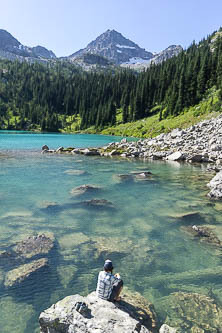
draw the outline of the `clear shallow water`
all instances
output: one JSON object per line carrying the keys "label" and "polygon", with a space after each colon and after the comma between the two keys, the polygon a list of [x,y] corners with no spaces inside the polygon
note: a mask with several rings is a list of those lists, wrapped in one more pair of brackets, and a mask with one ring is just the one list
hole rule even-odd
{"label": "clear shallow water", "polygon": [[104,145],[110,142],[115,141],[119,141],[122,137],[115,137],[96,135],[70,134],[46,133],[37,133],[18,131],[0,131],[0,150],[39,150],[43,145],[47,144],[50,149],[54,149],[61,146],[68,147],[94,147],[100,145]]}
{"label": "clear shallow water", "polygon": [[[5,152],[0,158],[0,250],[4,250],[30,234],[52,232],[55,237],[55,247],[49,256],[49,267],[34,275],[18,287],[4,288],[4,276],[7,271],[16,267],[17,263],[9,264],[0,262],[0,332],[5,333],[14,332],[19,333],[38,332],[38,317],[40,312],[67,295],[77,293],[86,294],[95,289],[98,271],[102,268],[104,259],[108,257],[114,261],[115,270],[120,272],[125,284],[129,289],[138,291],[153,303],[161,319],[165,316],[160,305],[167,295],[178,290],[208,294],[210,289],[222,302],[222,284],[220,276],[209,274],[209,278],[199,279],[196,272],[208,269],[212,272],[221,265],[220,252],[212,247],[194,240],[180,228],[187,224],[212,224],[220,228],[221,216],[221,205],[208,200],[206,184],[208,175],[199,167],[174,163],[132,161],[108,158],[61,155],[40,155],[41,145],[46,144],[53,148],[72,145],[72,140],[80,146],[98,146],[117,139],[112,137],[60,135],[49,135],[49,142],[46,135],[30,134],[34,140],[27,143],[28,134],[15,134],[10,138],[11,134],[0,134],[1,149]],[[132,179],[121,181],[117,174],[127,174],[141,170],[149,170],[154,174],[148,181]],[[100,187],[99,191],[79,196],[71,196],[70,191],[74,188],[84,184],[92,184]],[[105,199],[113,203],[113,207],[96,208],[85,205],[81,202],[94,198]],[[199,212],[201,216],[188,220],[180,220],[178,213]],[[187,279],[187,271],[193,271],[193,279]],[[57,205],[46,208],[51,201]]]}

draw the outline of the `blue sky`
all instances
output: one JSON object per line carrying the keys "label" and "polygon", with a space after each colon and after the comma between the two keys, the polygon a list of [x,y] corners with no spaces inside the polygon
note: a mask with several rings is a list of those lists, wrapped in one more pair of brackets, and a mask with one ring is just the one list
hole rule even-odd
{"label": "blue sky", "polygon": [[0,4],[1,18],[0,29],[4,29],[9,32],[23,44],[29,46],[42,45],[55,52],[56,56],[67,56],[80,49],[85,47],[89,42],[108,29],[114,29],[120,32],[125,36],[147,50],[153,52],[158,52],[173,44],[180,44],[184,47],[189,46],[193,40],[199,41],[204,37],[216,30],[222,25],[222,0],[111,0],[109,1],[103,0],[1,0]]}

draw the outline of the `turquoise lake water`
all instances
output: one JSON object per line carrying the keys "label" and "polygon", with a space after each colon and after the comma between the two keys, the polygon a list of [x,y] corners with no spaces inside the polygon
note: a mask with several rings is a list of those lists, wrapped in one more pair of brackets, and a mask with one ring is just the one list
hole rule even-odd
{"label": "turquoise lake water", "polygon": [[[8,271],[17,267],[21,262],[11,262],[0,261],[0,333],[23,333],[38,332],[38,317],[40,312],[67,295],[78,293],[85,295],[95,289],[98,273],[107,257],[113,260],[115,271],[120,272],[126,287],[133,291],[137,291],[154,304],[160,320],[165,321],[168,296],[172,293],[181,290],[185,292],[196,292],[206,295],[211,291],[222,302],[222,282],[220,276],[213,276],[214,269],[221,266],[221,253],[216,249],[191,237],[182,228],[186,225],[213,225],[217,230],[218,235],[222,235],[221,220],[221,203],[211,202],[206,195],[208,190],[206,184],[213,175],[206,173],[205,167],[185,164],[150,161],[129,160],[114,158],[89,157],[80,155],[53,155],[41,154],[41,148],[45,143],[51,148],[72,146],[77,147],[100,146],[121,138],[96,135],[41,134],[0,131],[0,251],[6,250],[28,236],[40,233],[53,233],[55,240],[55,246],[50,254],[45,256],[49,259],[49,266],[18,285],[8,288],[4,287],[4,278]],[[97,191],[87,194],[72,196],[71,190],[83,184],[91,184],[99,187]],[[147,180],[138,179],[134,176],[122,180],[118,174],[131,174],[141,171],[150,171],[153,175]],[[106,207],[94,207],[83,203],[91,199],[105,199],[113,204]],[[209,271],[209,280],[206,273],[203,279],[198,279],[198,272]],[[193,218],[183,219],[182,214],[197,213]],[[187,271],[192,271],[193,278],[187,279]]]}

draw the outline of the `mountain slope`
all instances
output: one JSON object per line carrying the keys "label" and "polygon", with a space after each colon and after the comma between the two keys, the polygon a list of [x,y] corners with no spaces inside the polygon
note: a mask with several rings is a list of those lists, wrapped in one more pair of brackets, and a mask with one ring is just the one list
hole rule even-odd
{"label": "mountain slope", "polygon": [[16,59],[21,61],[26,60],[30,62],[33,62],[39,60],[51,59],[55,59],[56,57],[54,53],[41,46],[32,47],[28,47],[23,45],[15,38],[8,32],[6,30],[0,29],[0,58],[5,58],[9,60],[16,60]]}
{"label": "mountain slope", "polygon": [[136,44],[130,40],[125,38],[122,34],[114,30],[108,30],[102,34],[93,41],[88,44],[85,48],[78,51],[69,56],[68,59],[74,62],[76,58],[84,54],[90,53],[99,55],[107,58],[117,64],[122,64],[120,63],[129,62],[133,58],[140,58],[147,61],[152,58],[153,58],[153,54],[140,47]]}

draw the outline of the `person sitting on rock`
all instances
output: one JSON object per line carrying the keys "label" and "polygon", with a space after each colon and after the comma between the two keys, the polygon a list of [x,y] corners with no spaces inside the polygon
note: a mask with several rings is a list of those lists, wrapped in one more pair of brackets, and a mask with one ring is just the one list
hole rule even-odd
{"label": "person sitting on rock", "polygon": [[113,270],[113,265],[111,260],[107,259],[104,264],[104,270],[99,272],[98,279],[96,293],[99,298],[110,301],[120,301],[120,296],[119,296],[122,290],[123,286],[123,282],[118,272],[114,275],[112,274]]}

